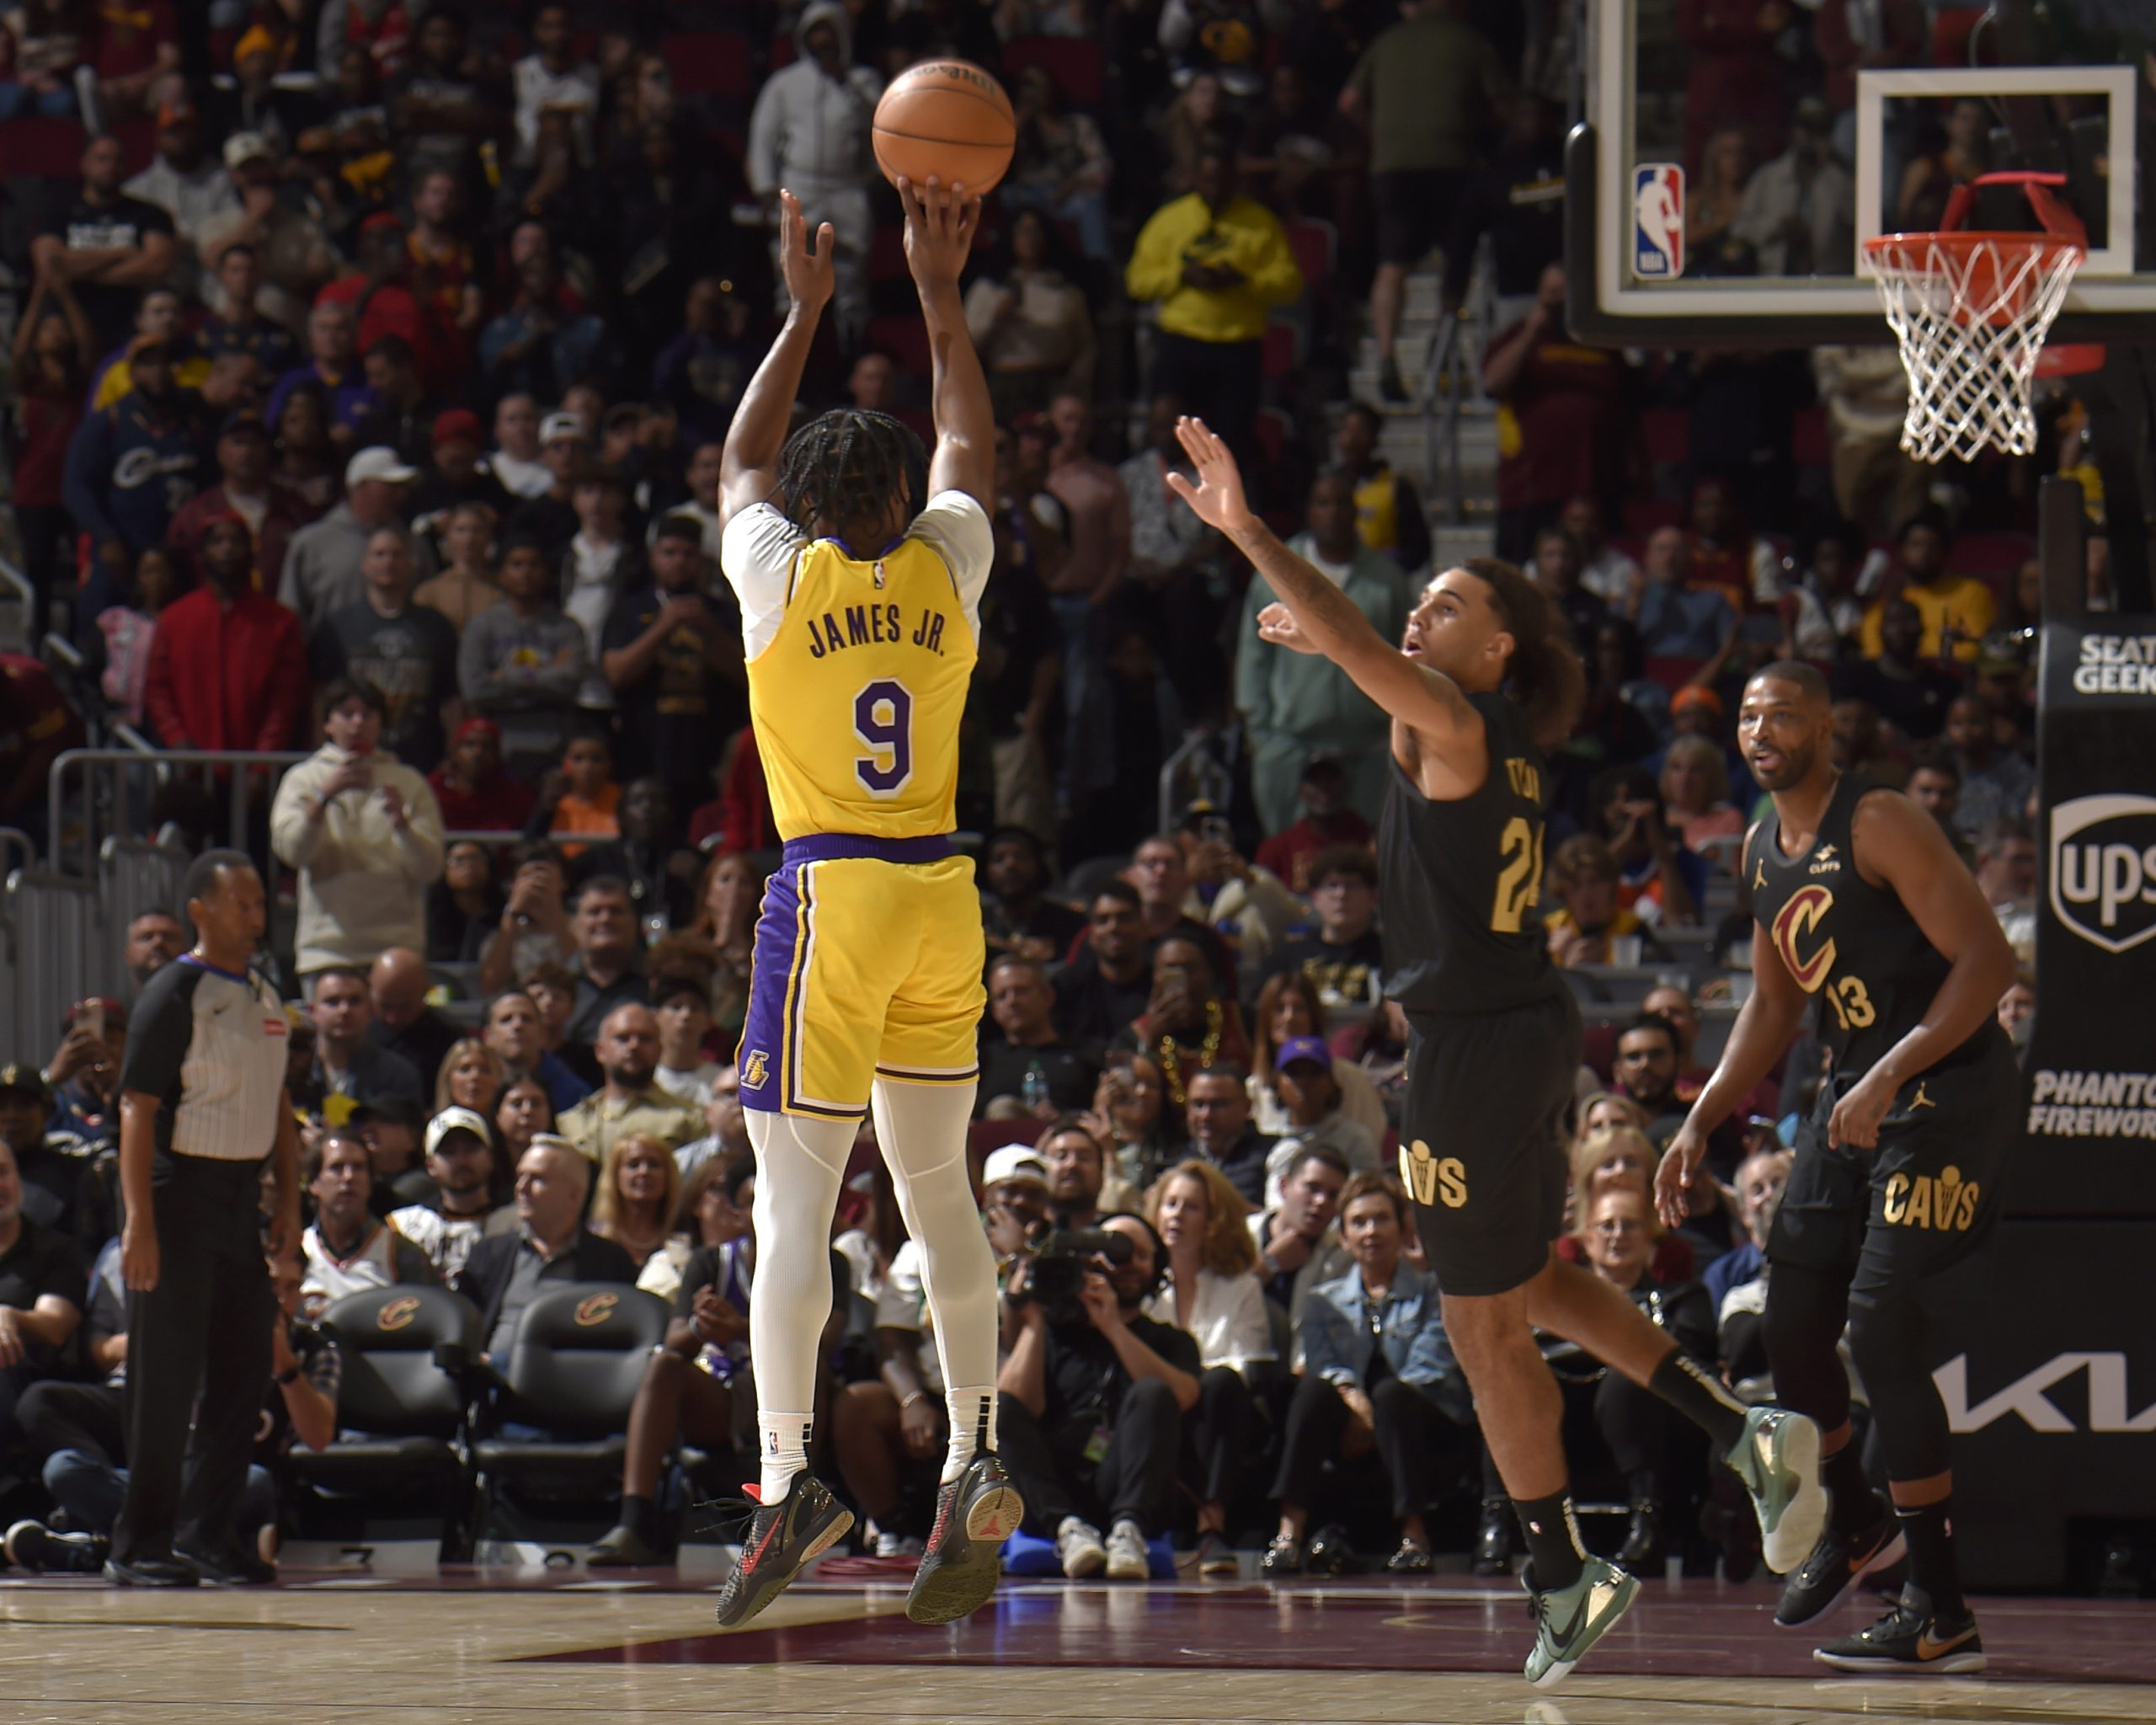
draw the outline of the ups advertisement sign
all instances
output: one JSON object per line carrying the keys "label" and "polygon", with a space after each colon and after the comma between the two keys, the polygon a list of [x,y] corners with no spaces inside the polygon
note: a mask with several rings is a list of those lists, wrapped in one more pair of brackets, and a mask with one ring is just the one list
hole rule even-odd
{"label": "ups advertisement sign", "polygon": [[2047,622],[2041,642],[2039,763],[2042,799],[2038,829],[2037,1008],[2027,1056],[2026,1141],[2006,1191],[2012,1215],[2156,1218],[2156,618],[2089,614]]}

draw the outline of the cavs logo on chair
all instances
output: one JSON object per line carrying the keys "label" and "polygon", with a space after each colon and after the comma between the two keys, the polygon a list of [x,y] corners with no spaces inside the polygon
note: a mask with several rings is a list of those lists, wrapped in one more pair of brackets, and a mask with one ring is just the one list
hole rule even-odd
{"label": "cavs logo on chair", "polygon": [[1464,1163],[1454,1157],[1437,1158],[1424,1141],[1417,1139],[1412,1145],[1402,1144],[1397,1155],[1401,1179],[1415,1202],[1427,1206],[1439,1204],[1454,1210],[1464,1208],[1469,1198]]}
{"label": "cavs logo on chair", "polygon": [[414,1321],[421,1307],[421,1301],[416,1297],[407,1296],[392,1300],[384,1304],[378,1311],[376,1322],[378,1329],[386,1332],[395,1332],[408,1327]]}
{"label": "cavs logo on chair", "polygon": [[613,1293],[603,1293],[591,1295],[579,1302],[574,1313],[573,1321],[579,1327],[596,1327],[607,1322],[614,1313],[619,1303],[620,1295]]}
{"label": "cavs logo on chair", "polygon": [[738,1072],[739,1086],[745,1090],[762,1087],[768,1081],[768,1056],[763,1049],[751,1049],[743,1056]]}
{"label": "cavs logo on chair", "polygon": [[1806,994],[1817,992],[1834,964],[1836,945],[1830,937],[1807,956],[1800,952],[1800,939],[1811,934],[1826,917],[1833,904],[1833,894],[1822,885],[1806,884],[1793,893],[1775,918],[1771,931],[1774,944],[1793,977]]}

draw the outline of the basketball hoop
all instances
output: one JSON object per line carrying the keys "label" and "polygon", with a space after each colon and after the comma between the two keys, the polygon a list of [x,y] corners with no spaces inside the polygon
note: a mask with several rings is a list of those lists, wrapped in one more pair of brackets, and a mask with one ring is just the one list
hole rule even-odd
{"label": "basketball hoop", "polygon": [[[2092,370],[2104,361],[2102,348],[2073,347],[2044,353],[2045,339],[2086,253],[2086,232],[2079,218],[2047,189],[2065,184],[2062,174],[1999,172],[1955,187],[1940,232],[1883,235],[1864,242],[1909,382],[1909,401],[1899,446],[1920,461],[1969,460],[1988,446],[2019,456],[2034,452],[2037,439],[2031,399],[2035,377]],[[1959,227],[1981,187],[2020,185],[2043,227],[2043,233],[1964,231]]]}

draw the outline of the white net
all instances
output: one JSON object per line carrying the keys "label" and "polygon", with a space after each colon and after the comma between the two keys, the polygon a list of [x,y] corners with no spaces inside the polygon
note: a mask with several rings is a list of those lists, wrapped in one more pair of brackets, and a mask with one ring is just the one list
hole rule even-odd
{"label": "white net", "polygon": [[2039,236],[1948,234],[1890,235],[1867,243],[1886,312],[1910,382],[1908,403],[1900,447],[1923,462],[1972,458],[1987,446],[2020,456],[2034,452],[2037,436],[2031,394],[2044,342],[2084,254],[2079,247]]}

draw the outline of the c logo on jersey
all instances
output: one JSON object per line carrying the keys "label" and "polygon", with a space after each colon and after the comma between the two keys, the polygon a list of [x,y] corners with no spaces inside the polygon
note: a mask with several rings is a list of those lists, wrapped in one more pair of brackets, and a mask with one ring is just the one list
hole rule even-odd
{"label": "c logo on jersey", "polygon": [[379,1311],[377,1316],[377,1328],[384,1332],[395,1332],[408,1327],[415,1320],[422,1304],[418,1298],[407,1296],[387,1302]]}
{"label": "c logo on jersey", "polygon": [[1427,1206],[1439,1204],[1454,1210],[1463,1209],[1469,1199],[1465,1166],[1457,1157],[1436,1158],[1424,1140],[1418,1140],[1401,1146],[1398,1153],[1398,1167],[1402,1183],[1416,1203]]}
{"label": "c logo on jersey", "polygon": [[595,1327],[606,1322],[612,1315],[619,1301],[618,1295],[608,1293],[592,1295],[579,1302],[573,1315],[573,1320],[577,1327]]}
{"label": "c logo on jersey", "polygon": [[1947,1166],[1936,1177],[1897,1172],[1886,1181],[1882,1194],[1882,1217],[1888,1225],[1926,1228],[1938,1231],[1965,1232],[1973,1225],[1981,1194],[1978,1182],[1962,1183],[1957,1167]]}
{"label": "c logo on jersey", "polygon": [[1834,941],[1829,937],[1807,957],[1800,953],[1798,941],[1818,927],[1833,908],[1833,893],[1822,885],[1806,884],[1794,893],[1774,919],[1771,933],[1776,948],[1796,980],[1806,993],[1817,992],[1834,964],[1836,951]]}
{"label": "c logo on jersey", "polygon": [[768,1082],[768,1057],[765,1050],[755,1049],[748,1052],[742,1061],[739,1072],[739,1081],[741,1089],[753,1089],[761,1087]]}

